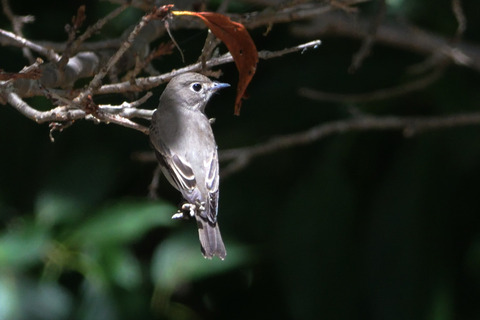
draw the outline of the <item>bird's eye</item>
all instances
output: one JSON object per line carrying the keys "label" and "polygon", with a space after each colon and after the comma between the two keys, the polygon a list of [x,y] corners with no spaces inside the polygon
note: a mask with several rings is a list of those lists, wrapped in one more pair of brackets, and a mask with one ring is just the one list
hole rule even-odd
{"label": "bird's eye", "polygon": [[191,88],[196,92],[198,92],[202,89],[202,85],[199,83],[196,83],[192,84]]}

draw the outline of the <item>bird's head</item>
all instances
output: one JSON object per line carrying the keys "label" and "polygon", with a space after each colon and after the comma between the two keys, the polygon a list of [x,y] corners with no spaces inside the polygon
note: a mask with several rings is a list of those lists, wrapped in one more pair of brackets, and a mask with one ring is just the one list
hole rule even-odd
{"label": "bird's head", "polygon": [[229,84],[225,83],[214,82],[207,77],[198,73],[189,72],[179,75],[173,78],[172,79],[167,86],[163,94],[161,99],[167,99],[171,101],[173,105],[184,107],[188,109],[204,111],[205,106],[213,94],[220,89],[231,86]]}

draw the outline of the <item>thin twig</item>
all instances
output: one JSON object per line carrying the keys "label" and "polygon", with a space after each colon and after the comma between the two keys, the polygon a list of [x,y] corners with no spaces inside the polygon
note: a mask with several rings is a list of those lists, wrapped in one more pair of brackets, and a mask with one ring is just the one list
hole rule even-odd
{"label": "thin twig", "polygon": [[182,62],[185,63],[185,58],[183,52],[181,48],[173,36],[173,35],[171,32],[168,20],[165,20],[164,25],[166,31],[170,38],[170,39],[174,45],[177,49],[180,54]]}
{"label": "thin twig", "polygon": [[259,58],[262,59],[266,60],[268,59],[275,58],[288,54],[301,51],[303,54],[306,50],[311,49],[317,49],[321,44],[321,40],[314,40],[309,42],[292,47],[281,50],[275,51],[271,51],[263,50],[259,52]]}
{"label": "thin twig", "polygon": [[77,103],[82,104],[86,101],[87,97],[91,95],[95,90],[101,86],[101,81],[108,73],[123,55],[132,45],[139,32],[151,21],[149,13],[148,15],[143,16],[141,20],[135,27],[120,47],[115,53],[109,60],[105,66],[98,72],[90,82],[87,89],[81,92],[74,100]]}
{"label": "thin twig", "polygon": [[147,135],[149,134],[149,128],[142,125],[140,125],[120,115],[100,112],[94,116],[106,124],[113,123],[128,128],[134,129],[143,133]]}
{"label": "thin twig", "polygon": [[74,53],[76,49],[73,45],[77,34],[79,29],[85,20],[85,5],[81,5],[77,10],[77,15],[72,18],[72,25],[68,24],[64,27],[67,32],[68,36],[65,47],[66,47],[60,59],[57,63],[57,67],[61,72],[65,72],[65,67],[68,62],[70,58]]}
{"label": "thin twig", "polygon": [[464,11],[462,5],[461,0],[452,0],[452,10],[457,21],[458,25],[455,33],[454,42],[456,42],[460,41],[465,31],[467,26],[467,22]]}
{"label": "thin twig", "polygon": [[388,99],[390,99],[416,91],[420,90],[428,86],[437,80],[443,73],[443,69],[439,69],[429,74],[422,78],[397,86],[365,93],[353,94],[343,94],[323,92],[308,88],[301,88],[298,90],[298,94],[304,97],[314,100],[319,101],[342,102],[344,103],[349,102],[367,102]]}
{"label": "thin twig", "polygon": [[162,173],[161,171],[161,167],[158,165],[157,165],[153,173],[151,182],[148,187],[148,195],[150,199],[157,199],[158,197],[157,193],[160,177]]}
{"label": "thin twig", "polygon": [[[11,9],[10,5],[8,0],[2,0],[2,5],[4,13],[11,22],[15,33],[16,34],[21,37],[23,37],[22,29],[24,24],[34,22],[35,18],[31,15],[23,16],[16,16]],[[23,55],[27,58],[30,63],[33,63],[35,60],[30,49],[27,46],[22,48]]]}
{"label": "thin twig", "polygon": [[52,50],[48,49],[22,37],[6,30],[0,29],[0,36],[2,36],[6,39],[12,41],[9,43],[18,47],[25,48],[23,47],[29,48],[34,51],[39,53],[47,58],[52,61],[57,61],[60,57]]}
{"label": "thin twig", "polygon": [[248,28],[253,29],[262,26],[267,26],[278,23],[285,23],[294,21],[310,19],[321,16],[326,13],[332,11],[338,11],[339,9],[351,12],[357,10],[352,6],[362,3],[372,1],[370,0],[345,0],[340,5],[339,1],[322,1],[318,3],[310,2],[312,3],[304,3],[300,2],[296,5],[284,8],[273,13],[269,10],[265,10],[261,12],[255,12],[248,15],[240,21]]}
{"label": "thin twig", "polygon": [[149,74],[155,76],[159,74],[157,70],[156,71],[151,63],[153,60],[163,56],[171,54],[173,51],[174,45],[171,41],[166,43],[162,43],[158,45],[158,47],[150,52],[147,57],[143,58],[137,55],[136,60],[135,67],[124,76],[123,79],[127,79],[129,82],[134,83],[135,79],[142,70],[144,70]]}
{"label": "thin twig", "polygon": [[353,73],[359,69],[364,59],[370,55],[371,49],[374,44],[376,36],[377,31],[379,27],[384,19],[386,11],[386,0],[378,0],[379,6],[377,14],[375,18],[376,19],[372,19],[367,35],[364,39],[360,48],[356,54],[352,58],[352,62],[349,68],[349,72]]}
{"label": "thin twig", "polygon": [[129,7],[129,5],[128,1],[126,2],[109,13],[104,17],[98,20],[96,23],[89,27],[87,29],[83,34],[78,37],[74,44],[74,47],[76,51],[80,45],[94,34],[101,30],[104,26],[107,23],[112,20],[120,14],[127,8]]}
{"label": "thin twig", "polygon": [[144,96],[136,101],[132,102],[123,102],[120,106],[102,105],[97,106],[101,112],[105,113],[118,115],[127,118],[141,118],[149,120],[152,116],[154,110],[148,109],[138,109],[137,107],[143,104],[153,95],[151,92],[147,92]]}

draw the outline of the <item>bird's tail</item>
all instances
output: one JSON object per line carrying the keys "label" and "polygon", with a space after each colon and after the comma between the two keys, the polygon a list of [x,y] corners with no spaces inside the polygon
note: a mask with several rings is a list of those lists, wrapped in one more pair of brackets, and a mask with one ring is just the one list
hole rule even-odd
{"label": "bird's tail", "polygon": [[226,255],[226,251],[220,232],[219,228],[218,223],[213,224],[207,220],[197,215],[196,217],[201,247],[202,252],[205,258],[211,259],[213,256],[217,256],[223,260]]}

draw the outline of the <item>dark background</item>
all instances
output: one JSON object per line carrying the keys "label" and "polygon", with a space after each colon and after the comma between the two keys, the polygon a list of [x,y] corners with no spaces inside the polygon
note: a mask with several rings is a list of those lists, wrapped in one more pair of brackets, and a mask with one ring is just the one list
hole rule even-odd
{"label": "dark background", "polygon": [[[49,141],[47,124],[35,124],[8,105],[0,106],[0,319],[436,319],[480,319],[480,125],[432,130],[407,137],[400,131],[348,132],[257,158],[242,170],[222,179],[219,219],[228,254],[226,261],[206,260],[201,256],[194,223],[169,220],[181,196],[162,178],[157,192],[159,199],[148,199],[148,189],[156,164],[137,161],[134,154],[150,150],[146,135],[120,126],[79,121]],[[438,80],[424,89],[397,98],[367,103],[316,102],[297,94],[301,86],[336,93],[361,93],[397,85],[409,77],[406,70],[429,57],[378,44],[356,73],[347,72],[353,56],[361,46],[361,41],[326,35],[320,48],[260,62],[240,117],[233,116],[234,88],[226,89],[213,99],[206,112],[216,119],[214,130],[220,150],[263,143],[275,136],[302,131],[320,123],[352,118],[352,108],[368,115],[437,116],[470,112],[478,110],[480,76],[468,67],[449,66]],[[24,28],[25,37],[32,40],[66,41],[64,28],[81,4],[86,4],[88,25],[116,7],[106,2],[62,1],[24,1],[11,2],[14,13],[35,15],[36,22]],[[402,18],[417,26],[446,37],[454,36],[456,25],[449,1],[403,1],[389,1],[386,20]],[[277,24],[266,37],[264,27],[251,31],[259,50],[275,50],[312,40],[292,36],[288,24]],[[206,33],[202,29],[174,32],[190,64],[198,58]],[[138,22],[143,12],[131,8],[109,24],[94,40],[118,36],[129,26]],[[467,22],[465,41],[480,42],[479,1],[463,1]],[[0,69],[15,73],[26,64],[19,48],[1,47]],[[177,52],[154,63],[161,73],[183,65]],[[236,84],[237,72],[232,64],[220,67],[224,74],[220,80]],[[232,1],[231,9],[246,13],[262,7]],[[31,98],[26,101],[40,109],[50,109],[50,103],[43,98]],[[376,13],[376,3],[360,5],[360,15]],[[102,96],[96,103],[117,103],[125,98]],[[144,107],[155,108],[162,86]],[[6,17],[0,16],[1,28],[12,30]]]}

